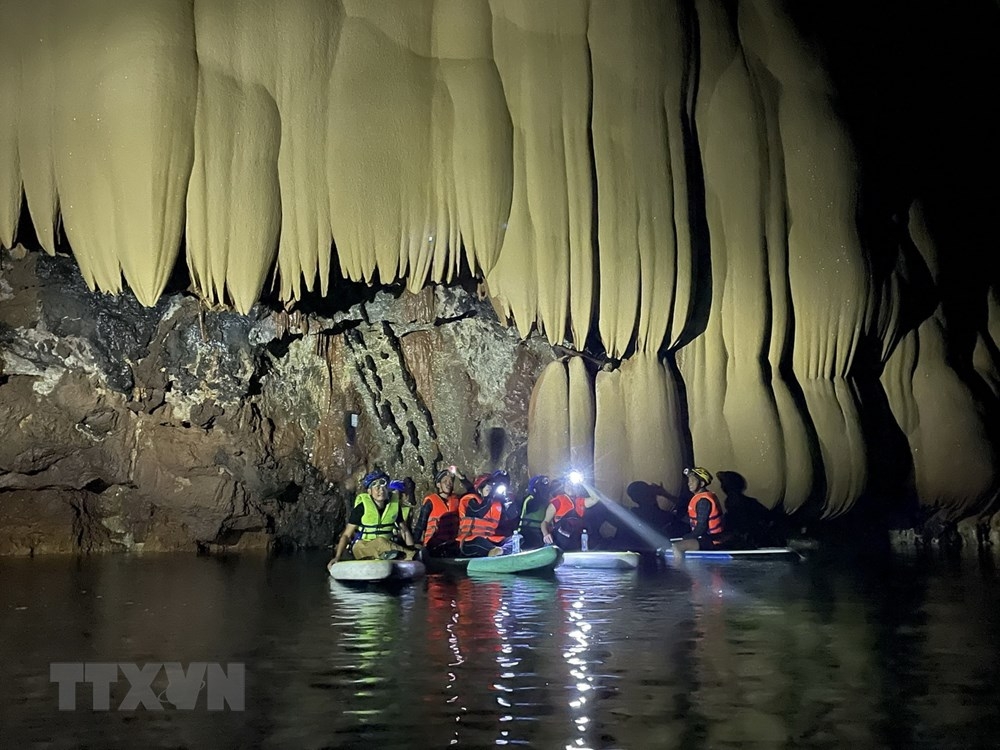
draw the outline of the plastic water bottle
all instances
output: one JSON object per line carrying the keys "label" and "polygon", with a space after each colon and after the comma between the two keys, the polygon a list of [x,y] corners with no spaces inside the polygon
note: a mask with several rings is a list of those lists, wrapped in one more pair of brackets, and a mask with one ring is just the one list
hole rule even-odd
{"label": "plastic water bottle", "polygon": [[516,531],[512,538],[512,553],[516,554],[521,552],[521,543],[522,535]]}
{"label": "plastic water bottle", "polygon": [[586,529],[583,529],[581,536],[581,551],[588,551],[588,533]]}

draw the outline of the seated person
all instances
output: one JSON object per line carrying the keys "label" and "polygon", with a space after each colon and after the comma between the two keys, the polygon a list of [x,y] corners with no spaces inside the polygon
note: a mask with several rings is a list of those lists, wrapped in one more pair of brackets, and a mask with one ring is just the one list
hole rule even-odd
{"label": "seated person", "polygon": [[769,546],[784,546],[786,540],[784,535],[777,526],[776,515],[770,511],[758,500],[745,494],[746,480],[737,472],[719,471],[717,476],[725,497],[725,547],[737,549],[753,549]]}
{"label": "seated person", "polygon": [[588,509],[594,507],[598,502],[598,498],[592,497],[582,484],[582,480],[575,472],[571,472],[562,483],[563,491],[553,497],[548,506],[540,527],[544,544],[554,544],[565,551],[581,550],[581,536],[587,525],[585,521]]}
{"label": "seated person", "polygon": [[681,519],[676,512],[676,499],[668,493],[662,485],[649,483],[644,481],[634,481],[627,486],[626,493],[635,506],[629,512],[636,523],[630,523],[611,518],[611,523],[616,526],[617,531],[614,538],[614,546],[618,549],[627,549],[637,551],[651,551],[665,545],[667,540],[681,536],[690,529],[686,518]]}
{"label": "seated person", "polygon": [[506,540],[513,536],[516,532],[520,523],[520,504],[514,502],[513,494],[510,489],[510,478],[508,473],[502,469],[494,472],[492,477],[493,483],[492,497],[502,504],[501,516],[496,533]]}
{"label": "seated person", "polygon": [[[356,534],[360,535],[351,548],[354,559],[412,559],[415,555],[412,537],[409,530],[402,520],[399,501],[388,499],[388,475],[381,471],[375,470],[365,475],[362,484],[365,491],[358,495],[345,528],[339,539],[331,565],[340,561]],[[401,538],[404,544],[396,542]]]}
{"label": "seated person", "polygon": [[458,538],[460,555],[464,557],[477,557],[498,555],[503,553],[502,544],[505,538],[497,532],[503,513],[503,503],[498,499],[493,497],[493,474],[481,474],[475,479],[473,486],[475,491],[464,495],[459,502],[459,531]]}
{"label": "seated person", "polygon": [[541,526],[546,514],[550,499],[551,488],[548,476],[544,475],[536,475],[530,479],[521,506],[519,531],[523,537],[521,545],[522,549],[535,549],[543,546],[544,542],[542,537]]}
{"label": "seated person", "polygon": [[438,471],[435,475],[435,491],[425,497],[414,522],[413,535],[425,548],[429,555],[439,557],[453,557],[458,555],[457,539],[459,527],[459,496],[453,492],[456,475],[454,466]]}
{"label": "seated person", "polygon": [[679,557],[688,551],[712,549],[720,546],[724,529],[722,508],[716,495],[707,488],[713,477],[706,469],[698,467],[683,470],[688,482],[688,488],[693,494],[688,506],[688,514],[691,531],[684,535],[681,540],[672,544],[674,554]]}
{"label": "seated person", "polygon": [[[410,476],[400,480],[393,480],[389,482],[388,487],[391,498],[393,493],[398,497],[402,519],[405,524],[410,528],[412,533],[413,524],[416,520],[416,513],[414,512],[417,508],[415,497],[415,484]],[[414,534],[415,541],[418,537]]]}

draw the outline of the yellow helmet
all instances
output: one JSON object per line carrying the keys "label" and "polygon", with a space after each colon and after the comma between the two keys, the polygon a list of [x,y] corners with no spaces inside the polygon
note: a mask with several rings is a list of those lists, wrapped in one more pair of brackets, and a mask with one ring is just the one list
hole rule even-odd
{"label": "yellow helmet", "polygon": [[713,478],[711,473],[703,467],[695,467],[693,468],[685,468],[683,473],[686,476],[694,475],[698,477],[707,485],[711,483]]}

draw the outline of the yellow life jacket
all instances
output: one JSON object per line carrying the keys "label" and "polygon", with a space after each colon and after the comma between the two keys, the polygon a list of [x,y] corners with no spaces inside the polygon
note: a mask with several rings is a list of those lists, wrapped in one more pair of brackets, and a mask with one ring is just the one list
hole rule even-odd
{"label": "yellow life jacket", "polygon": [[374,501],[368,493],[362,493],[356,497],[355,505],[361,503],[364,507],[364,511],[359,528],[360,538],[364,540],[379,538],[388,538],[393,535],[396,521],[400,513],[399,500],[389,500],[380,512]]}

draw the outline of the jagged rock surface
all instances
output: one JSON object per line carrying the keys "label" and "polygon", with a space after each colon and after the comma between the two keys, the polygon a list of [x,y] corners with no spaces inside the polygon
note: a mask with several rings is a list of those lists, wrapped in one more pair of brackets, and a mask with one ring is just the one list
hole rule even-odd
{"label": "jagged rock surface", "polygon": [[275,312],[256,306],[250,316],[206,309],[195,297],[173,292],[152,308],[141,307],[131,295],[112,296],[88,291],[68,258],[16,252],[3,254],[0,317],[0,431],[8,437],[0,443],[0,554],[117,550],[245,548],[274,544],[324,546],[338,533],[362,472],[377,464],[399,477],[411,475],[424,490],[435,468],[454,461],[471,471],[502,466],[521,476],[526,471],[527,403],[537,374],[552,358],[551,349],[537,340],[524,341],[498,323],[491,307],[460,287],[429,288],[419,293],[379,291],[344,311],[329,315]]}
{"label": "jagged rock surface", "polygon": [[[613,363],[599,375],[566,361],[546,372],[531,400],[532,471],[549,470],[569,459],[591,465],[604,492],[619,500],[632,479],[679,486],[678,468],[691,460],[736,475],[766,507],[795,518],[862,516],[881,525],[901,508],[950,523],[986,518],[1000,506],[1000,269],[988,247],[1000,186],[988,176],[1000,161],[1000,114],[982,105],[1000,77],[1000,8],[994,0],[939,3],[758,0],[428,0],[421,2],[170,0],[0,0],[0,45],[9,64],[0,68],[0,247],[22,242],[50,254],[70,246],[88,288],[117,293],[127,287],[152,314],[126,299],[97,311],[70,310],[11,346],[10,359],[52,386],[65,365],[124,393],[138,377],[130,408],[152,414],[160,400],[172,418],[207,431],[240,411],[243,379],[257,366],[238,339],[255,334],[255,301],[270,294],[291,305],[320,294],[336,304],[344,283],[399,284],[414,292],[461,277],[481,279],[495,310],[520,331]],[[537,363],[520,355],[475,364],[476,378],[434,368],[434,357],[451,347],[431,330],[401,335],[402,306],[380,325],[376,296],[349,315],[318,326],[333,336],[282,341],[289,357],[264,363],[285,370],[292,385],[318,369],[313,350],[353,367],[329,372],[342,389],[332,398],[309,384],[293,395],[260,378],[261,401],[278,401],[294,420],[274,426],[279,455],[308,444],[335,475],[356,464],[355,448],[342,445],[340,414],[372,407],[376,427],[360,431],[393,447],[410,472],[466,447],[502,456],[525,413],[476,393],[500,383],[512,362],[525,383]],[[163,293],[180,262],[197,297],[247,314],[252,323],[221,315],[194,330],[192,308],[178,308],[175,332],[161,331]],[[441,410],[449,398],[480,405],[469,425],[458,411],[452,438],[427,419],[414,394]],[[163,350],[162,373],[133,369],[151,325]]]}

